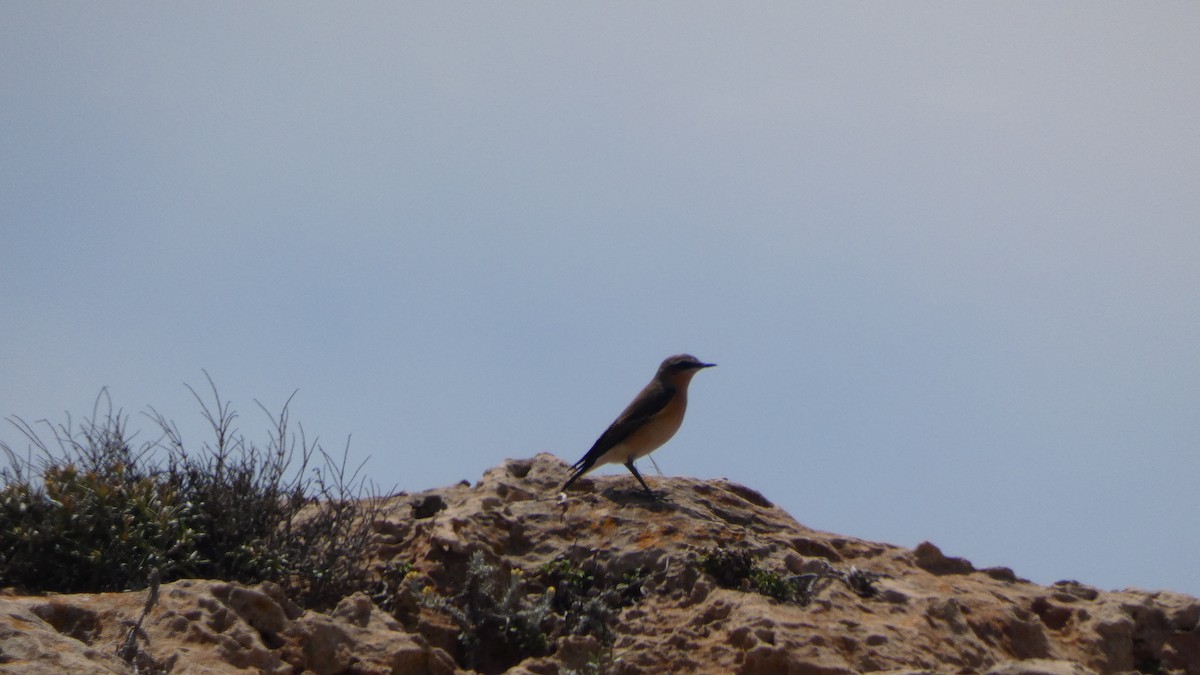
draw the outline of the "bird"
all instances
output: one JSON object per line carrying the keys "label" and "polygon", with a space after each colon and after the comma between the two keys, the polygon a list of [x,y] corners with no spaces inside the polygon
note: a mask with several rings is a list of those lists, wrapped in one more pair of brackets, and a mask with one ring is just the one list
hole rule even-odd
{"label": "bird", "polygon": [[597,466],[610,463],[622,463],[633,475],[651,498],[657,498],[646,483],[634,465],[634,460],[649,454],[669,441],[681,426],[686,408],[688,387],[694,375],[701,370],[717,365],[703,362],[689,354],[679,354],[667,358],[662,362],[653,378],[596,441],[588,452],[571,467],[572,473],[559,492],[564,492],[579,478]]}

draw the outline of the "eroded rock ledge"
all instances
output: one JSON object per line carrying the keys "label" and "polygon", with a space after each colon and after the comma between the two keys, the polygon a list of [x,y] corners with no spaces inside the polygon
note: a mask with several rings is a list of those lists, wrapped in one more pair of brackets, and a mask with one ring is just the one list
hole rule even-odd
{"label": "eroded rock ledge", "polygon": [[[634,673],[992,673],[996,674],[1158,672],[1200,673],[1200,599],[1168,592],[1103,591],[1068,581],[1045,587],[1024,581],[1008,568],[976,569],[969,561],[946,555],[928,542],[911,549],[808,529],[752,489],[723,480],[658,479],[654,487],[669,492],[669,500],[654,503],[639,496],[627,475],[581,479],[565,501],[556,495],[567,468],[561,460],[545,454],[493,467],[477,482],[392,497],[375,529],[378,564],[404,563],[404,577],[346,598],[328,613],[303,610],[268,582],[251,587],[209,580],[181,580],[163,585],[139,635],[140,672],[201,673],[454,673],[467,668],[455,616],[424,597],[453,598],[469,572],[472,554],[519,578],[558,561],[593,578],[637,578],[636,594],[613,606],[604,638],[571,628],[569,617],[550,617],[545,649],[509,664],[512,672],[545,674],[599,672]],[[0,595],[0,673],[131,673],[134,667],[115,655],[146,602],[147,591],[46,596]],[[818,570],[866,570],[879,577],[869,598],[842,584],[829,584],[806,604],[773,599],[745,588],[722,588],[702,569],[701,558],[717,546],[749,551],[759,567],[781,578],[799,578]],[[528,585],[530,604],[549,594],[562,590]],[[476,658],[471,666],[495,673],[503,662]]]}

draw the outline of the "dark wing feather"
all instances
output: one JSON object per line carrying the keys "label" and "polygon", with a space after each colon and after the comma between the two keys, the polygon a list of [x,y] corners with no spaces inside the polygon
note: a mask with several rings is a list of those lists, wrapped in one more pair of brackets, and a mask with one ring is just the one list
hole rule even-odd
{"label": "dark wing feather", "polygon": [[608,451],[622,442],[635,430],[639,428],[647,420],[664,409],[675,394],[674,387],[663,386],[659,381],[652,381],[601,435],[587,453],[571,467],[573,472],[562,488],[564,490],[585,473]]}

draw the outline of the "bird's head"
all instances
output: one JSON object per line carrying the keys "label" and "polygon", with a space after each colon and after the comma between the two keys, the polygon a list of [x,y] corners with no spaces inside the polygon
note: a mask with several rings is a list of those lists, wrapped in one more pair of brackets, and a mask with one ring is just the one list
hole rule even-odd
{"label": "bird's head", "polygon": [[657,377],[661,380],[677,384],[687,384],[695,373],[702,369],[712,367],[717,364],[706,363],[689,354],[682,354],[669,357],[663,361],[658,370]]}

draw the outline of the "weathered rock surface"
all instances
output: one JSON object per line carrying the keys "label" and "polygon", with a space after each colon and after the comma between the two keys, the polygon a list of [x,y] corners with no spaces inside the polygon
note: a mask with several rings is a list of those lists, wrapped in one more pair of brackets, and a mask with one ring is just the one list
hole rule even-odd
{"label": "weathered rock surface", "polygon": [[[147,663],[169,673],[449,673],[466,669],[458,644],[460,626],[432,603],[418,603],[416,586],[448,598],[462,585],[472,552],[527,575],[558,559],[609,579],[642,570],[642,598],[614,612],[609,642],[560,630],[544,651],[520,660],[509,672],[551,675],[568,672],[805,674],[882,673],[987,673],[998,675],[1172,672],[1200,675],[1200,599],[1170,592],[1102,591],[1070,581],[1044,587],[1024,581],[1006,568],[975,569],[967,560],[947,556],[928,542],[911,549],[807,529],[752,489],[723,480],[659,479],[654,486],[669,493],[668,501],[647,501],[629,476],[585,478],[561,501],[556,492],[566,474],[565,463],[551,455],[541,455],[492,468],[477,482],[392,497],[377,529],[378,562],[409,561],[415,569],[387,601],[357,593],[326,614],[300,609],[271,583],[250,587],[214,581],[184,580],[162,585],[159,601],[145,619],[138,644]],[[129,627],[141,613],[147,592],[0,598],[0,672],[129,674],[133,668],[115,655]],[[701,554],[717,546],[749,550],[761,566],[785,576],[854,568],[877,574],[876,593],[866,598],[845,583],[830,583],[808,604],[778,601],[744,589],[720,588],[699,564]],[[496,662],[473,664],[482,671],[496,671]]]}
{"label": "weathered rock surface", "polygon": [[[432,647],[421,636],[409,633],[360,594],[344,599],[330,615],[303,611],[281,595],[277,586],[267,583],[252,587],[204,580],[182,580],[161,586],[159,600],[143,624],[139,648],[145,670],[196,675],[239,672],[300,673],[452,673],[456,669],[449,655]],[[105,674],[130,672],[133,668],[115,655],[146,602],[144,592],[0,598],[0,672]]]}

